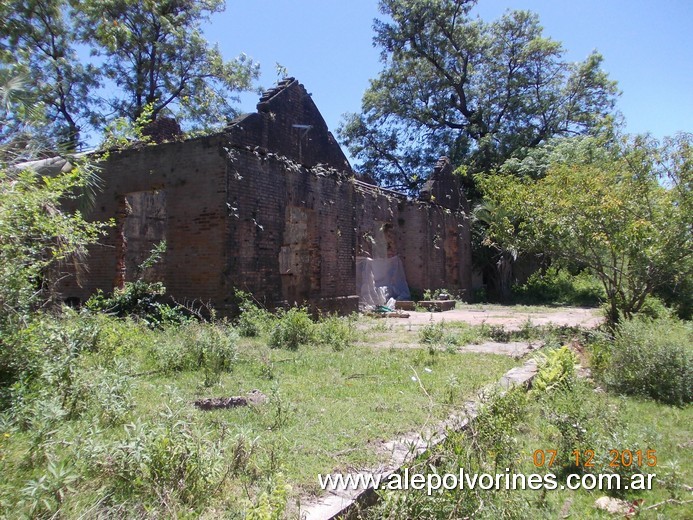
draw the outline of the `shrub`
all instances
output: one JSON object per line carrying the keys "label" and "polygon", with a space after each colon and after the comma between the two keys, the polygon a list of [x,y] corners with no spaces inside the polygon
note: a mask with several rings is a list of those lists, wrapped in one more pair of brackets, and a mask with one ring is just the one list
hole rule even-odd
{"label": "shrub", "polygon": [[275,348],[287,348],[295,351],[301,345],[307,344],[311,342],[314,336],[314,325],[307,312],[304,308],[293,307],[287,311],[281,309],[277,315],[273,330],[270,335],[269,342],[270,347]]}
{"label": "shrub", "polygon": [[315,341],[319,344],[331,345],[334,350],[338,351],[350,346],[353,341],[353,318],[343,318],[333,315],[329,315],[321,319],[315,326]]}
{"label": "shrub", "polygon": [[46,315],[36,314],[31,322],[3,340],[5,347],[0,354],[0,359],[6,363],[3,367],[3,386],[7,385],[4,394],[5,405],[10,405],[20,394],[23,399],[31,399],[33,395],[43,391],[57,395],[64,401],[71,391],[77,367],[77,360],[84,351],[96,351],[98,343],[98,324],[76,317],[60,319]]}
{"label": "shrub", "polygon": [[229,371],[232,367],[236,359],[237,333],[232,329],[219,324],[201,323],[192,322],[182,326],[167,328],[159,337],[154,346],[152,353],[156,367],[165,372],[202,369],[205,374],[204,384],[208,386],[217,383],[222,372]]}
{"label": "shrub", "polygon": [[532,388],[537,391],[542,392],[550,391],[562,385],[570,385],[575,381],[576,373],[576,365],[578,361],[577,357],[569,347],[565,346],[552,350],[546,355],[542,355],[541,363],[541,367],[538,372],[532,383]]}
{"label": "shrub", "polygon": [[662,319],[674,317],[674,311],[666,306],[666,304],[660,299],[649,294],[637,314],[642,317],[653,319]]}
{"label": "shrub", "polygon": [[[618,473],[627,481],[632,474],[643,470],[636,464],[615,467],[610,465],[609,452],[617,446],[621,449],[629,449],[634,453],[639,450],[646,451],[647,447],[641,439],[636,439],[622,422],[612,400],[603,392],[597,393],[589,382],[578,378],[572,385],[560,385],[552,392],[540,394],[539,401],[549,426],[547,430],[557,442],[555,443],[557,468],[564,473]],[[622,495],[626,488],[608,490],[609,495]],[[592,466],[586,465],[591,454],[593,454]],[[556,430],[557,436],[551,431]],[[576,456],[580,459],[578,464]]]}
{"label": "shrub", "polygon": [[134,402],[131,392],[131,378],[127,373],[128,366],[118,362],[112,369],[101,365],[76,369],[71,385],[64,400],[64,405],[70,417],[74,418],[83,415],[89,415],[98,419],[102,424],[111,425],[121,422],[134,406]]}
{"label": "shrub", "polygon": [[126,282],[122,289],[115,289],[111,295],[107,296],[100,290],[85,302],[85,307],[92,312],[103,312],[114,316],[138,318],[151,327],[158,328],[173,324],[180,324],[189,320],[185,309],[179,306],[174,306],[161,302],[160,299],[165,295],[166,289],[160,282],[146,282],[142,280],[131,282]]}
{"label": "shrub", "polygon": [[693,401],[693,330],[690,324],[672,319],[647,320],[643,317],[623,322],[617,329],[614,346],[609,363],[604,375],[607,385],[614,390],[625,394],[649,397],[664,403],[681,406]]}
{"label": "shrub", "polygon": [[19,506],[24,508],[30,518],[59,518],[61,506],[66,496],[75,492],[73,485],[78,482],[79,476],[69,464],[64,461],[60,463],[48,462],[45,473],[38,478],[28,481],[22,491],[23,498],[19,501]]}
{"label": "shrub", "polygon": [[128,424],[125,428],[125,438],[105,450],[96,464],[97,471],[108,477],[116,493],[129,497],[133,494],[160,504],[163,499],[175,499],[190,505],[197,505],[209,499],[224,478],[225,458],[220,442],[212,442],[207,435],[196,429],[188,421],[168,419],[162,424]]}
{"label": "shrub", "polygon": [[239,306],[240,314],[236,321],[236,327],[241,337],[257,337],[267,330],[273,319],[272,314],[257,304],[249,293],[237,290],[234,294],[239,301],[238,306]]}
{"label": "shrub", "polygon": [[291,486],[287,485],[281,472],[268,481],[268,489],[262,492],[255,502],[250,504],[246,512],[245,518],[248,520],[280,520],[284,517],[284,513],[288,499],[288,495],[291,490]]}
{"label": "shrub", "polygon": [[572,305],[594,306],[604,299],[604,289],[598,279],[586,271],[582,271],[576,274],[572,274],[566,269],[560,269],[552,265],[544,272],[538,271],[532,274],[524,284],[513,288],[514,300],[526,303],[552,303]]}
{"label": "shrub", "polygon": [[527,402],[526,393],[522,387],[514,387],[504,394],[494,394],[481,408],[477,417],[471,426],[471,433],[477,445],[476,449],[483,453],[487,454],[495,468],[511,467],[516,463],[518,442],[516,433],[517,427],[524,419]]}

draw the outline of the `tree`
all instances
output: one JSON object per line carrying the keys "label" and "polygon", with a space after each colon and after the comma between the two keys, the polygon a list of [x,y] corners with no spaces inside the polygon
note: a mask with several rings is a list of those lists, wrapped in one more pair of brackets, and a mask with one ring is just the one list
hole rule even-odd
{"label": "tree", "polygon": [[94,116],[92,94],[99,84],[99,73],[94,65],[81,63],[76,50],[76,13],[67,0],[13,0],[4,3],[5,30],[0,35],[5,51],[3,58],[4,63],[12,64],[10,74],[15,77],[19,75],[26,77],[27,89],[31,91],[34,99],[44,107],[46,120],[51,122],[51,134],[57,144],[75,151],[80,141],[80,133],[83,125],[91,123]]}
{"label": "tree", "polygon": [[493,299],[507,304],[511,296],[513,264],[517,259],[520,253],[516,243],[509,240],[503,243],[496,242],[490,239],[487,231],[490,227],[513,224],[512,220],[513,216],[508,214],[504,207],[500,207],[490,200],[484,200],[477,204],[472,211],[472,249],[477,253],[473,259],[476,268],[482,271],[487,277],[487,289],[492,293],[487,295]]}
{"label": "tree", "polygon": [[[71,201],[77,207],[84,191],[95,187],[94,171],[84,161],[56,158],[31,163],[21,162],[34,152],[39,156],[44,143],[41,138],[36,141],[32,129],[42,117],[40,107],[31,107],[22,95],[24,85],[20,79],[11,78],[0,85],[0,226],[0,408],[4,403],[8,389],[32,364],[31,355],[21,337],[38,315],[36,311],[54,297],[53,283],[64,263],[77,260],[86,253],[87,246],[96,242],[108,224],[86,221],[79,210],[69,211],[65,203]],[[38,172],[44,167],[53,172]],[[18,141],[24,143],[18,152]]]}
{"label": "tree", "polygon": [[210,14],[221,11],[224,6],[224,0],[106,0],[82,3],[80,8],[83,16],[83,38],[94,47],[94,52],[105,57],[103,68],[106,77],[121,89],[109,102],[116,115],[127,117],[134,121],[140,117],[147,106],[151,106],[151,121],[156,120],[161,115],[173,111],[180,120],[205,128],[224,122],[233,113],[234,92],[248,88],[258,75],[258,66],[244,56],[232,61],[224,61],[218,48],[210,46],[202,35],[201,22],[207,20]]}
{"label": "tree", "polygon": [[630,318],[642,308],[648,296],[664,286],[690,286],[693,269],[693,195],[693,135],[683,134],[660,143],[649,138],[639,137],[609,148],[600,139],[585,137],[564,141],[552,151],[550,165],[543,176],[537,180],[499,174],[476,177],[487,201],[503,209],[504,216],[491,222],[488,231],[488,239],[506,248],[517,247],[523,250],[547,253],[556,259],[579,263],[590,269],[601,281],[607,294],[608,319],[611,323]]}
{"label": "tree", "polygon": [[516,156],[522,157],[526,152],[553,137],[586,133],[597,126],[613,110],[616,86],[601,69],[602,57],[596,52],[580,63],[566,63],[561,44],[543,36],[538,16],[525,11],[511,11],[490,24],[473,18],[469,14],[477,0],[380,0],[380,9],[387,21],[376,20],[374,43],[382,49],[383,70],[364,94],[361,114],[348,116],[339,134],[354,156],[363,162],[361,167],[390,187],[416,190],[424,179],[434,156],[447,155],[456,164],[466,166],[468,187],[473,186],[471,174],[497,169],[507,159]]}

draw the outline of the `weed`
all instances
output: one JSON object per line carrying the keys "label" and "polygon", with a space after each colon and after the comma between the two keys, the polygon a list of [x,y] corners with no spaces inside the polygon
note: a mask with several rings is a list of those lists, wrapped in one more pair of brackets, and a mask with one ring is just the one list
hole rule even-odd
{"label": "weed", "polygon": [[272,386],[269,398],[269,402],[271,419],[270,430],[278,430],[285,426],[290,421],[293,411],[291,406],[280,390],[279,385],[276,384]]}
{"label": "weed", "polygon": [[289,492],[291,491],[291,487],[287,485],[282,474],[278,473],[273,478],[268,481],[268,489],[262,492],[254,504],[250,504],[246,512],[246,520],[279,520],[283,518]]}
{"label": "weed", "polygon": [[20,507],[26,509],[32,518],[51,517],[56,517],[67,494],[76,492],[73,485],[80,479],[74,468],[65,462],[49,462],[45,473],[38,478],[30,480],[22,490],[22,498],[19,502]]}
{"label": "weed", "polygon": [[248,435],[244,432],[239,432],[236,436],[230,448],[230,468],[232,473],[236,475],[241,475],[251,473],[249,466],[252,458],[254,456],[258,442],[258,438],[250,439]]}
{"label": "weed", "polygon": [[565,346],[558,349],[554,349],[548,352],[548,354],[539,353],[540,368],[532,383],[532,390],[539,392],[548,392],[562,385],[570,385],[574,383],[576,376],[576,365],[578,361],[577,357],[569,347]]}
{"label": "weed", "polygon": [[273,315],[265,309],[260,306],[252,297],[252,295],[244,291],[236,290],[235,295],[239,302],[238,303],[240,314],[236,321],[236,327],[241,337],[256,337],[266,332],[270,327],[273,320]]}
{"label": "weed", "polygon": [[604,377],[608,386],[618,392],[652,398],[664,403],[682,406],[693,401],[693,329],[690,324],[671,319],[650,320],[646,319],[635,319],[623,323],[619,326],[608,366],[605,371]]}
{"label": "weed", "polygon": [[170,419],[156,425],[140,423],[125,425],[125,437],[110,448],[107,455],[100,461],[99,467],[102,474],[109,477],[115,492],[123,496],[127,496],[133,493],[149,500],[179,500],[186,504],[195,505],[208,498],[209,494],[217,487],[224,474],[224,455],[220,442],[212,442],[189,422],[181,420],[174,421]]}
{"label": "weed", "polygon": [[476,419],[472,425],[471,432],[474,443],[479,454],[488,456],[494,467],[494,472],[500,468],[512,468],[516,464],[518,452],[517,448],[516,427],[524,418],[527,401],[525,390],[519,387],[515,387],[504,394],[492,395],[488,401],[484,403]]}
{"label": "weed", "polygon": [[162,301],[166,293],[166,288],[159,282],[147,282],[139,279],[133,282],[126,282],[123,288],[116,288],[110,296],[99,290],[85,302],[85,308],[94,313],[104,313],[119,317],[129,317],[138,319],[152,328],[161,328],[168,325],[185,323],[190,320],[185,309],[177,305],[173,306]]}
{"label": "weed", "polygon": [[494,341],[498,342],[505,343],[509,342],[512,336],[510,332],[505,329],[502,325],[489,325],[487,335]]}
{"label": "weed", "polygon": [[421,342],[425,344],[432,345],[439,344],[443,342],[445,331],[445,326],[443,321],[436,323],[431,319],[429,323],[422,327],[419,331],[419,337]]}
{"label": "weed", "polygon": [[314,325],[306,310],[302,308],[293,307],[287,311],[281,310],[278,312],[274,328],[270,334],[269,343],[270,347],[275,348],[286,348],[292,350],[297,350],[300,345],[304,345],[310,343],[314,336]]}
{"label": "weed", "polygon": [[231,369],[236,359],[236,352],[237,334],[233,329],[219,325],[192,322],[180,327],[169,328],[161,334],[152,353],[156,365],[159,370],[166,372],[201,369],[204,373],[204,386],[210,386],[217,383],[222,373]]}
{"label": "weed", "polygon": [[329,315],[320,319],[315,328],[315,340],[317,344],[321,344],[330,345],[335,351],[339,351],[352,345],[353,341],[353,317],[342,318],[335,315]]}
{"label": "weed", "polygon": [[86,414],[96,417],[102,424],[111,425],[122,422],[134,405],[131,393],[131,378],[128,374],[127,365],[119,361],[113,369],[99,365],[92,368],[84,368],[77,371],[69,396],[65,404],[71,418]]}
{"label": "weed", "polygon": [[449,376],[445,384],[444,393],[444,402],[448,404],[453,404],[456,396],[459,392],[460,388],[460,381],[455,374]]}
{"label": "weed", "polygon": [[388,325],[385,320],[378,319],[369,327],[369,331],[375,333],[386,333],[392,331],[393,328],[392,325]]}

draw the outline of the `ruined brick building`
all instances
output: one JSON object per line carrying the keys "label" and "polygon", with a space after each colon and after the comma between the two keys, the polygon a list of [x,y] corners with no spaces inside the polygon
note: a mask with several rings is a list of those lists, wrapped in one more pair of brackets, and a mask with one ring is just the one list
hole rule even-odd
{"label": "ruined brick building", "polygon": [[115,218],[116,224],[98,246],[91,248],[85,275],[65,278],[61,286],[62,297],[83,301],[98,288],[107,292],[138,275],[137,268],[155,244],[165,239],[168,247],[161,261],[145,276],[162,281],[171,295],[179,301],[196,299],[210,302],[222,312],[230,308],[235,287],[245,290],[270,306],[292,303],[308,303],[324,310],[345,312],[357,309],[359,294],[356,284],[356,257],[386,258],[397,255],[401,259],[409,287],[419,289],[446,288],[469,292],[471,288],[470,229],[464,213],[466,202],[454,180],[449,162],[440,160],[424,192],[426,200],[413,200],[358,180],[307,91],[291,77],[263,95],[255,113],[239,118],[218,134],[115,152],[102,165],[103,190],[99,193],[90,218],[101,220]]}

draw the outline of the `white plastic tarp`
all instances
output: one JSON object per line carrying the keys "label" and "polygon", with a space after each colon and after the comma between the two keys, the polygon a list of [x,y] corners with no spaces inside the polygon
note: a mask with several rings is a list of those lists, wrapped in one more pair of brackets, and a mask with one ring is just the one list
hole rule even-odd
{"label": "white plastic tarp", "polygon": [[402,262],[398,255],[390,258],[373,259],[366,257],[356,257],[356,285],[359,292],[359,307],[363,310],[385,305],[389,299],[402,300],[410,300],[409,288],[406,279]]}

